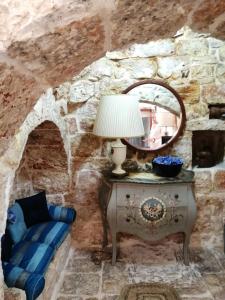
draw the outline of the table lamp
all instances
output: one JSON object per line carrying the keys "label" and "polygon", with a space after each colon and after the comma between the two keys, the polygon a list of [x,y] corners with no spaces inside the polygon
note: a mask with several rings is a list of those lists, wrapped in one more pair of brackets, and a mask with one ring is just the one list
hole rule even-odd
{"label": "table lamp", "polygon": [[126,174],[126,171],[122,169],[121,164],[125,161],[126,157],[126,145],[123,144],[120,139],[122,138],[137,137],[144,135],[144,129],[141,114],[139,107],[138,97],[136,96],[124,94],[118,94],[116,95],[112,95],[104,96],[100,101],[97,113],[93,131],[95,135],[107,138],[116,138],[116,141],[111,144],[113,150],[112,159],[116,166],[112,173],[116,175],[122,175]]}

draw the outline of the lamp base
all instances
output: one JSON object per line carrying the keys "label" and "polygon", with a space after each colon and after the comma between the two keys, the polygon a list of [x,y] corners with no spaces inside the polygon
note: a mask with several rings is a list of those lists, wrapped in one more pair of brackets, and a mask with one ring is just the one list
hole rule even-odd
{"label": "lamp base", "polygon": [[124,174],[120,174],[114,173],[112,171],[111,176],[114,178],[121,179],[129,175],[129,173],[128,172],[122,173]]}
{"label": "lamp base", "polygon": [[126,175],[126,171],[122,169],[121,164],[125,161],[126,157],[126,145],[123,144],[120,139],[117,139],[116,141],[112,143],[112,151],[113,149],[112,160],[113,162],[116,166],[114,170],[112,171],[113,175],[123,176]]}
{"label": "lamp base", "polygon": [[121,168],[118,168],[118,165],[116,168],[112,170],[112,173],[115,175],[121,175],[126,174],[126,171]]}

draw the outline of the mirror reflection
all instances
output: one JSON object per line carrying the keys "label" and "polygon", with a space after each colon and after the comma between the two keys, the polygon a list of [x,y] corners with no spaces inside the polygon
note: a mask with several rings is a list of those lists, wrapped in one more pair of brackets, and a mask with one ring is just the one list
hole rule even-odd
{"label": "mirror reflection", "polygon": [[180,102],[178,98],[168,89],[163,86],[155,84],[144,84],[135,87],[130,90],[127,94],[138,95],[140,104],[140,109],[142,116],[145,131],[145,135],[142,137],[129,138],[125,140],[129,143],[129,144],[138,149],[147,150],[155,150],[160,149],[166,145],[177,135],[182,122],[182,112]]}

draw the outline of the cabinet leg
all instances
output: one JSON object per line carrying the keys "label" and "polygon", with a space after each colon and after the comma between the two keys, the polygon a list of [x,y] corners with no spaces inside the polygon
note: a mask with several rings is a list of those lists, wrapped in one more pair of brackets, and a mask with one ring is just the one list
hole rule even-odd
{"label": "cabinet leg", "polygon": [[189,250],[190,234],[188,233],[184,233],[183,251],[184,264],[187,265],[189,265]]}
{"label": "cabinet leg", "polygon": [[107,247],[108,243],[108,232],[106,226],[108,225],[103,225],[103,237],[102,248],[103,250]]}
{"label": "cabinet leg", "polygon": [[117,251],[117,235],[116,231],[114,232],[112,232],[112,265],[115,265],[116,261]]}

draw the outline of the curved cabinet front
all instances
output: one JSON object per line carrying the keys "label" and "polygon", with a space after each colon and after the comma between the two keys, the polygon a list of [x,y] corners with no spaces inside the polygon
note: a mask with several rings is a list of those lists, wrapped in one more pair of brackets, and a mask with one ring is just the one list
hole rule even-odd
{"label": "curved cabinet front", "polygon": [[112,263],[115,264],[116,258],[117,245],[116,234],[122,232],[136,235],[145,240],[150,241],[157,241],[171,234],[179,232],[184,233],[184,263],[189,265],[188,250],[190,236],[196,217],[196,206],[192,186],[192,182],[167,183],[163,184],[152,183],[148,184],[120,182],[112,182],[112,191],[107,208],[107,219],[112,234],[113,254]]}

